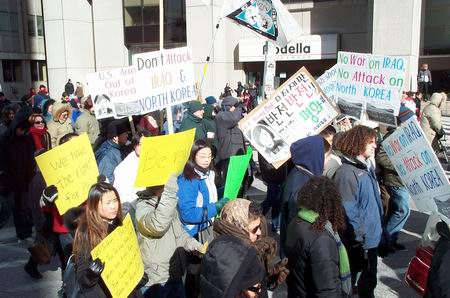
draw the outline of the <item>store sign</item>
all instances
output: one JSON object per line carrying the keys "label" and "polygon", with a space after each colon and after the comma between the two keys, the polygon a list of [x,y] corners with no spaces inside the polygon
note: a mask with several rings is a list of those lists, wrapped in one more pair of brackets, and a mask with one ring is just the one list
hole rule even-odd
{"label": "store sign", "polygon": [[[276,47],[275,57],[277,61],[308,60],[333,59],[337,57],[338,34],[328,34],[326,35],[317,35],[303,36],[299,39],[292,40],[286,47]],[[267,49],[264,40],[259,38],[252,38],[250,39],[242,39],[239,43],[239,62],[251,62],[264,61]]]}

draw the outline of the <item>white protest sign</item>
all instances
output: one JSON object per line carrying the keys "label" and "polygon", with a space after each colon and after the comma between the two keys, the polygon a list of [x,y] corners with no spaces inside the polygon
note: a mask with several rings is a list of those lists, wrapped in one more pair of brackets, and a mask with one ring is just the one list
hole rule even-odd
{"label": "white protest sign", "polygon": [[437,211],[450,218],[450,185],[443,169],[415,117],[412,117],[407,121],[391,135],[383,141],[382,145],[395,168],[402,181],[407,188],[417,207],[422,212],[428,212]]}
{"label": "white protest sign", "polygon": [[316,81],[330,101],[337,103],[337,99],[335,96],[336,79],[337,75],[337,65],[334,65],[334,66],[327,70],[324,74],[319,77]]}
{"label": "white protest sign", "polygon": [[239,123],[239,127],[245,136],[265,159],[277,168],[283,164],[290,156],[290,145],[300,139],[312,135],[316,135],[334,120],[339,114],[335,107],[326,97],[308,71],[303,67],[290,78],[272,94],[270,99],[262,103],[243,119]]}
{"label": "white protest sign", "polygon": [[407,60],[402,57],[398,57],[346,52],[338,52],[338,58],[335,94],[338,98],[338,104],[342,112],[360,120],[363,109],[367,112],[369,120],[387,124],[392,126],[396,126],[396,115],[398,115],[401,97],[406,75],[407,65]]}
{"label": "white protest sign", "polygon": [[152,111],[162,109],[174,105],[197,99],[197,92],[195,84],[193,61],[190,47],[184,47],[166,50],[137,54],[132,57],[133,64],[137,69],[139,74],[137,81],[140,87],[139,92],[141,96],[138,102],[142,114]]}

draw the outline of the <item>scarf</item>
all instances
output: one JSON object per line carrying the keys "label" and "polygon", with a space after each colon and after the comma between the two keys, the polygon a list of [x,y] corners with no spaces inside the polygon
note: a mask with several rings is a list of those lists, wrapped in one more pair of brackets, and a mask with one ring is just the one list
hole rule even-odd
{"label": "scarf", "polygon": [[32,136],[35,146],[36,151],[40,149],[49,149],[49,138],[47,135],[47,128],[45,128],[45,127],[41,129],[39,128],[31,127],[29,131]]}
{"label": "scarf", "polygon": [[[338,234],[334,231],[333,231],[331,223],[328,220],[325,225],[325,229],[332,235],[336,242],[338,248],[339,258],[339,268],[340,278],[342,286],[342,290],[348,295],[350,295],[352,287],[351,283],[351,279],[350,266],[348,256],[345,248]],[[298,213],[298,217],[304,220],[309,223],[313,224],[319,215],[315,212],[311,210],[305,209],[300,209]]]}

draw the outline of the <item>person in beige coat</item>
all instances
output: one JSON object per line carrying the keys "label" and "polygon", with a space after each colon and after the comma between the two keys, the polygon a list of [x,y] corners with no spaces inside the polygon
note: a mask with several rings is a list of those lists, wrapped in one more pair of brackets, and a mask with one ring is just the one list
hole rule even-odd
{"label": "person in beige coat", "polygon": [[48,132],[51,136],[51,140],[52,148],[54,148],[59,144],[59,140],[66,134],[74,132],[72,125],[71,116],[71,106],[68,104],[57,102],[53,103],[52,116],[52,121],[49,121],[48,126]]}
{"label": "person in beige coat", "polygon": [[422,113],[421,122],[421,127],[424,131],[426,137],[429,142],[434,150],[437,151],[439,150],[438,139],[439,141],[439,136],[442,136],[443,132],[441,117],[441,108],[446,100],[446,95],[443,93],[433,93],[429,101],[429,103],[424,109]]}
{"label": "person in beige coat", "polygon": [[75,126],[76,133],[80,135],[83,133],[87,133],[91,144],[93,146],[100,133],[99,124],[97,120],[94,115],[93,104],[90,96],[82,98],[81,103],[83,109],[81,115],[77,118]]}

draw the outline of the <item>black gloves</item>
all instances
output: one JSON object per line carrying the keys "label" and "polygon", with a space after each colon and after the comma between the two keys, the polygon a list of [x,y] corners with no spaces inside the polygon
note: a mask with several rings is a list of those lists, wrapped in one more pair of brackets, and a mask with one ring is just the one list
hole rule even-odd
{"label": "black gloves", "polygon": [[99,258],[98,258],[93,261],[90,262],[88,270],[86,272],[86,278],[90,283],[95,284],[98,280],[100,276],[104,269],[104,265]]}
{"label": "black gloves", "polygon": [[58,195],[58,191],[56,186],[55,185],[51,185],[47,187],[46,187],[43,192],[42,197],[45,204],[53,204],[56,199]]}
{"label": "black gloves", "polygon": [[147,283],[149,279],[147,274],[144,272],[143,276],[139,282],[136,287],[136,289],[139,289],[145,286]]}

